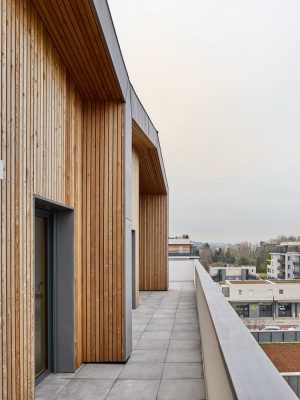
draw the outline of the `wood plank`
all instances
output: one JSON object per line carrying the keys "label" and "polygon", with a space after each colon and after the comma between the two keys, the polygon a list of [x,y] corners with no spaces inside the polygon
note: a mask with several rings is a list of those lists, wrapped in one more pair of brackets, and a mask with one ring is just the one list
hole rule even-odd
{"label": "wood plank", "polygon": [[[88,361],[124,361],[124,112],[124,103],[116,98],[119,94],[113,73],[105,63],[97,72],[96,88],[89,87],[91,96],[109,97],[108,101],[83,97],[60,53],[58,37],[49,34],[31,0],[1,0],[0,20],[1,24],[1,128],[0,155],[5,161],[5,181],[0,181],[1,231],[0,274],[1,278],[0,295],[0,360],[3,367],[0,373],[0,398],[33,398],[34,379],[34,196],[38,194],[52,201],[61,202],[74,208],[75,222],[75,350],[76,366]],[[156,149],[138,132],[136,145],[141,170],[136,185],[142,198],[137,229],[142,250],[140,256],[142,282],[157,289],[166,285],[166,221],[167,199],[159,166]],[[107,56],[105,46],[99,42],[93,43],[82,54],[88,55],[93,52],[92,62],[99,56],[103,61]],[[81,26],[76,38],[96,37],[96,25],[94,20],[90,26]],[[67,1],[62,10],[67,11],[73,23],[77,21],[81,4],[77,1],[78,9],[71,10],[72,3]],[[38,3],[48,11],[59,4],[56,0],[49,5]],[[91,4],[84,8],[84,21],[90,17]],[[104,92],[99,96],[98,87],[103,81]],[[65,29],[74,32],[75,24]],[[146,267],[146,259],[150,264],[150,272]],[[52,13],[51,18],[62,21]],[[89,70],[95,72],[95,65]],[[151,196],[147,191],[155,191]]]}
{"label": "wood plank", "polygon": [[[7,269],[6,260],[7,247],[6,238],[6,202],[7,180],[1,182],[2,190],[1,224],[2,266],[1,282],[2,286],[1,295],[2,293],[2,310],[1,314],[2,318],[2,369],[2,395],[3,399],[7,399],[7,320],[7,316],[6,312],[7,306],[7,296],[6,273]],[[6,112],[7,100],[6,96],[7,88],[7,70],[6,66],[7,48],[7,43],[6,39],[7,35],[6,29],[7,9],[6,1],[2,1],[1,42],[2,46],[1,69],[1,74],[2,80],[1,84],[2,98],[1,107],[2,111],[1,126],[2,150],[2,159],[6,161],[6,144],[7,140],[6,135],[6,122],[7,116]],[[7,172],[5,166],[5,178]]]}
{"label": "wood plank", "polygon": [[140,261],[140,290],[167,290],[168,284],[167,275],[168,277],[167,262],[167,241],[168,231],[166,214],[167,215],[168,200],[166,195],[144,194],[140,196]]}

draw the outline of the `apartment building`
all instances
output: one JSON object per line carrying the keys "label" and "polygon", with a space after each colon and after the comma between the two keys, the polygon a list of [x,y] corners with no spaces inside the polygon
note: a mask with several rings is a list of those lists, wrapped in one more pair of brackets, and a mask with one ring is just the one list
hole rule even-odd
{"label": "apartment building", "polygon": [[224,295],[236,311],[240,317],[248,318],[271,317],[300,317],[300,280],[288,280],[290,281],[280,280],[273,281],[265,280],[258,280],[254,281],[226,281],[220,286]]}
{"label": "apartment building", "polygon": [[271,259],[268,263],[267,270],[267,274],[268,278],[272,279],[295,279],[300,278],[300,242],[282,242],[279,246],[278,244],[276,251],[271,253]]}
{"label": "apartment building", "polygon": [[226,280],[253,280],[257,279],[256,270],[256,266],[243,266],[228,264],[219,264],[215,265],[209,266],[209,273],[212,278],[215,282],[223,282]]}
{"label": "apartment building", "polygon": [[168,251],[169,257],[173,258],[182,257],[199,257],[199,252],[197,248],[189,238],[169,238],[168,245]]}
{"label": "apartment building", "polygon": [[3,1],[1,5],[1,114],[0,159],[4,169],[0,182],[0,266],[0,398],[33,399],[35,384],[50,372],[72,372],[84,362],[125,362],[132,350],[131,319],[132,305],[138,304],[138,290],[168,290],[168,186],[157,132],[131,85],[118,43],[107,2],[103,0],[62,1],[24,0]]}

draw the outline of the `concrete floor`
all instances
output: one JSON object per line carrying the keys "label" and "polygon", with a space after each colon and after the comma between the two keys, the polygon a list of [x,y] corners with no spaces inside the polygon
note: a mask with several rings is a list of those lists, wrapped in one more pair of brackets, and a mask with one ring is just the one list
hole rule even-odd
{"label": "concrete floor", "polygon": [[73,374],[52,374],[36,387],[36,400],[157,400],[205,400],[205,389],[204,384],[198,320],[193,282],[175,282],[171,283],[169,292],[141,292],[139,308],[133,311],[133,350],[127,364],[85,364]]}

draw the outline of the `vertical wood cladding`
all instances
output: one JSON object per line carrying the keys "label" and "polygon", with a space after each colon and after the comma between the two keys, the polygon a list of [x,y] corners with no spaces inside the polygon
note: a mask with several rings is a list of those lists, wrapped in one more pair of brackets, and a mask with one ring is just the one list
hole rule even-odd
{"label": "vertical wood cladding", "polygon": [[34,194],[74,208],[75,222],[75,347],[76,367],[85,361],[122,361],[124,336],[123,327],[123,132],[122,119],[123,105],[117,102],[92,103],[82,99],[59,54],[30,0],[0,0],[1,42],[1,68],[0,79],[1,115],[0,158],[5,162],[5,180],[0,181],[0,350],[0,399],[32,399],[34,391],[34,223]]}
{"label": "vertical wood cladding", "polygon": [[123,361],[124,328],[123,323],[123,213],[123,150],[122,117],[123,107],[122,103],[107,102],[103,103],[93,102],[86,102],[84,108],[83,173],[83,201],[82,230],[83,234],[82,255],[86,262],[82,266],[82,361]]}
{"label": "vertical wood cladding", "polygon": [[140,290],[167,290],[168,286],[168,263],[167,259],[168,225],[168,200],[167,195],[147,194],[140,195]]}
{"label": "vertical wood cladding", "polygon": [[[25,0],[1,0],[0,18],[1,22],[1,121],[0,158],[4,160],[5,168],[5,180],[0,181],[0,213],[1,217],[0,240],[1,245],[0,258],[1,267],[0,310],[0,399],[18,399],[33,398],[34,386],[34,302],[33,297],[34,273],[34,237],[33,233],[34,209],[34,195],[39,195],[54,201],[64,203],[75,208],[75,225],[78,233],[80,207],[81,179],[80,155],[82,132],[81,116],[82,112],[82,102],[71,80],[67,78],[66,69],[31,3]],[[76,268],[78,273],[80,260],[79,235],[76,236]],[[66,125],[67,116],[70,121]]]}

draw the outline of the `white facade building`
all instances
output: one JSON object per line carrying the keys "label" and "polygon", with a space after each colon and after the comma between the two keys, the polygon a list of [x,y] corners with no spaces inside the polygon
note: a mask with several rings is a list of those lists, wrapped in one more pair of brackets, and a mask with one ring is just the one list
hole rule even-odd
{"label": "white facade building", "polygon": [[278,247],[278,251],[271,253],[271,259],[268,264],[267,269],[267,274],[268,278],[273,279],[296,279],[300,278],[300,242],[282,242]]}
{"label": "white facade building", "polygon": [[300,280],[292,281],[276,280],[278,281],[259,280],[254,281],[226,281],[221,286],[223,294],[228,300],[236,311],[242,317],[256,318],[261,317],[300,317]]}
{"label": "white facade building", "polygon": [[209,266],[209,273],[213,280],[217,282],[228,280],[243,280],[256,279],[256,266],[240,266],[229,264],[221,264],[223,265]]}

